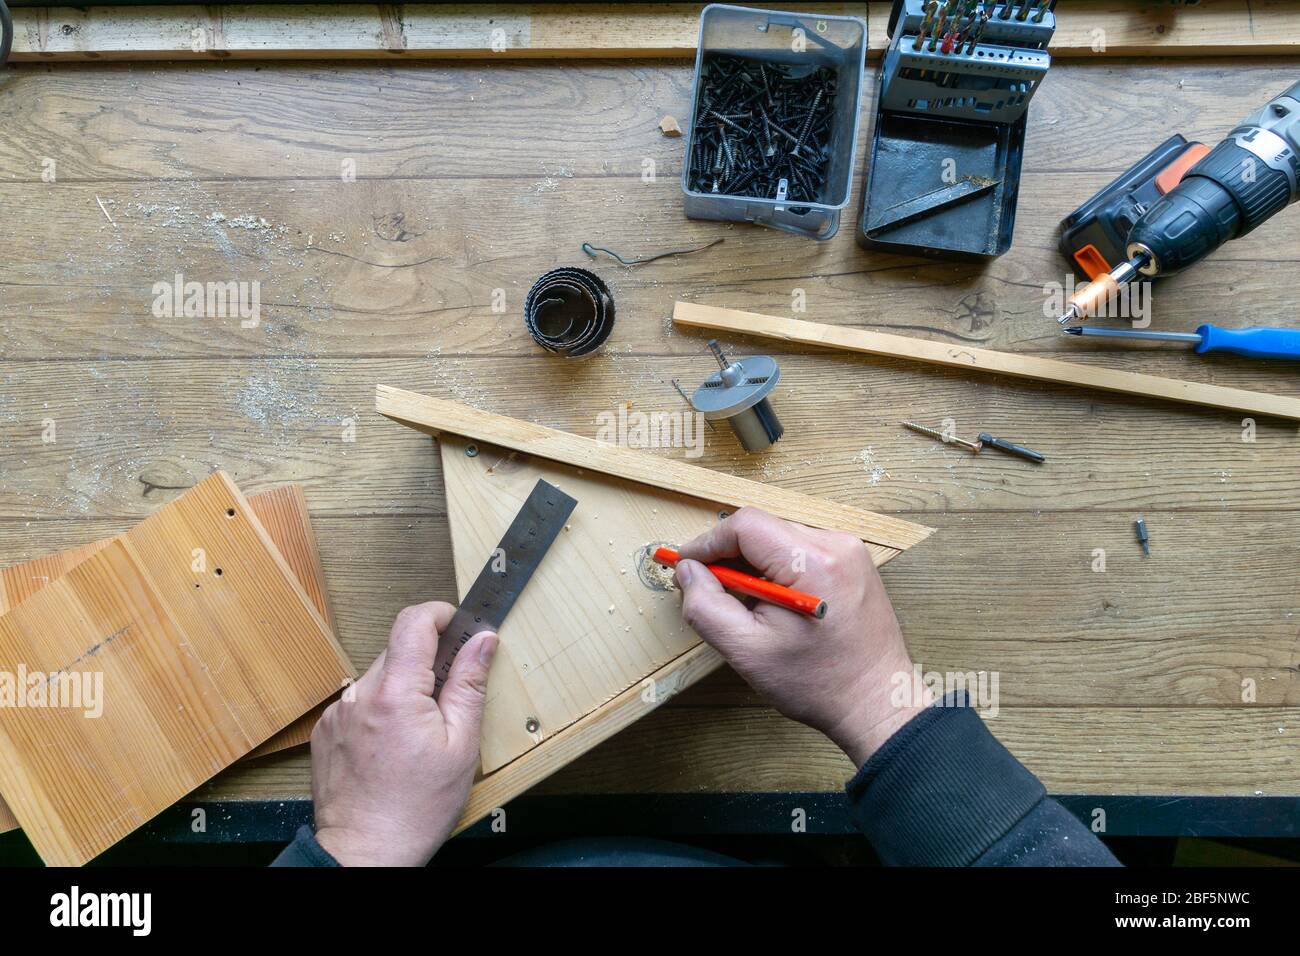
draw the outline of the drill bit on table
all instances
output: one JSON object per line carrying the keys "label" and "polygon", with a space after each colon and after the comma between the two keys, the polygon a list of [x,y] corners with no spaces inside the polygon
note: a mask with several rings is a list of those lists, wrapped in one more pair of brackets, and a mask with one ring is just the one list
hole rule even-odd
{"label": "drill bit on table", "polygon": [[903,421],[901,425],[913,431],[945,443],[956,445],[975,454],[979,454],[986,445],[1008,454],[1023,458],[1038,464],[1045,462],[1045,456],[1026,447],[1001,439],[986,432],[979,433],[978,440],[971,442],[913,422]]}

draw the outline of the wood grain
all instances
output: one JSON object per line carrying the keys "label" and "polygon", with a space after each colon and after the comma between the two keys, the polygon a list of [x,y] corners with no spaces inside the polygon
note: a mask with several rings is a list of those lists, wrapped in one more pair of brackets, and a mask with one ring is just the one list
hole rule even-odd
{"label": "wood grain", "polygon": [[[247,504],[261,523],[331,632],[337,634],[337,628],[331,612],[317,546],[308,516],[306,502],[300,486],[291,485],[250,496]],[[113,538],[104,539],[0,569],[0,615],[4,614],[46,585],[110,544]],[[249,758],[261,756],[306,743],[324,706],[320,705],[277,733],[250,753]],[[0,798],[0,833],[16,828],[19,822]]]}
{"label": "wood grain", "polygon": [[0,787],[29,839],[49,865],[82,865],[328,696],[356,672],[236,487],[220,471],[31,596],[0,619],[0,672],[102,676],[102,696],[94,719],[69,706],[0,708]]}
{"label": "wood grain", "polygon": [[930,534],[930,529],[905,521],[824,502],[796,493],[709,471],[665,456],[653,456],[636,449],[590,439],[448,401],[380,384],[376,389],[376,410],[385,416],[432,434],[448,433],[495,444],[509,449],[709,501],[718,501],[736,508],[752,506],[812,527],[844,531],[862,538],[878,556],[901,551],[920,543]]}
{"label": "wood grain", "polygon": [[[162,270],[148,284],[176,269],[168,251],[190,272],[189,244],[214,246],[220,212],[237,262],[271,246],[269,232],[302,248],[310,234],[321,246],[387,263],[460,256],[512,262],[579,255],[582,240],[649,251],[684,247],[684,231],[709,228],[681,218],[680,172],[685,140],[665,138],[657,127],[663,113],[688,117],[693,67],[685,63],[277,63],[274,69],[243,62],[153,64],[145,71],[130,64],[67,65],[54,71],[19,65],[6,72],[0,109],[12,122],[0,125],[0,187],[29,186],[15,204],[12,257],[36,242],[52,218],[84,213],[86,228],[125,261],[157,257]],[[947,264],[946,279],[957,282],[983,273],[1015,280],[1026,244],[1052,269],[1032,277],[1034,288],[1064,272],[1052,231],[1064,215],[1143,156],[1165,128],[1213,144],[1239,123],[1248,108],[1224,89],[1222,75],[1264,97],[1283,91],[1295,58],[1220,57],[1174,67],[1141,59],[1078,60],[1056,64],[1032,103],[1013,252],[990,264]],[[858,251],[847,228],[830,243],[791,244],[779,240],[744,265],[773,267],[787,258],[799,268],[768,274],[815,281],[824,263],[887,281],[891,264],[913,266],[917,260]],[[730,250],[702,259],[663,260],[628,273],[662,280],[694,267],[693,286],[719,267],[735,286],[745,278]],[[1251,248],[1259,259],[1292,258],[1300,236],[1268,226],[1228,246],[1237,261]],[[104,260],[22,254],[20,276],[38,267],[67,281],[86,270],[103,270]],[[91,195],[64,192],[75,184],[93,184],[130,242],[119,242]],[[1204,276],[1228,249],[1169,282],[1211,285]],[[127,283],[111,282],[80,300],[85,307],[132,290]],[[861,122],[855,188],[860,186],[873,124]],[[861,116],[874,116],[875,84],[867,84]],[[500,235],[472,226],[507,221],[516,229]],[[769,230],[737,225],[728,235],[773,236]],[[245,215],[268,219],[269,230],[239,227]],[[642,180],[646,159],[654,161],[654,181]],[[279,282],[293,281],[297,272],[276,270]]]}
{"label": "wood grain", "polygon": [[[607,58],[686,57],[695,55],[701,3],[630,3],[626,4],[473,4],[459,5],[403,4],[399,13],[384,5],[340,4],[336,6],[246,5],[16,9],[14,62],[100,59],[333,58]],[[1156,55],[1171,56],[1213,55],[1229,49],[1239,54],[1295,52],[1298,45],[1284,0],[1209,0],[1193,5],[1066,0],[1057,7],[1059,25],[1049,50],[1056,56]],[[783,3],[780,9],[868,17],[870,52],[877,57],[886,44],[891,2]]]}
{"label": "wood grain", "polygon": [[[662,114],[686,115],[692,70],[688,61],[283,62],[15,65],[0,81],[0,199],[6,210],[6,255],[0,261],[0,446],[7,450],[0,492],[0,565],[119,533],[219,465],[247,491],[301,481],[310,497],[342,643],[359,664],[373,660],[401,607],[433,598],[456,600],[441,468],[427,438],[370,413],[378,380],[591,437],[599,410],[680,411],[672,377],[688,386],[711,365],[702,338],[667,323],[676,298],[1299,397],[1300,379],[1285,365],[1061,340],[1043,286],[1067,278],[1054,238],[1059,219],[1171,132],[1215,143],[1253,106],[1223,86],[1272,94],[1296,71],[1297,57],[1209,56],[1177,62],[1060,55],[1031,109],[1015,244],[1008,255],[984,265],[931,262],[858,250],[847,224],[830,243],[804,243],[760,228],[691,222],[680,218],[680,141],[659,134]],[[882,569],[915,656],[936,669],[1000,669],[1005,708],[992,727],[1056,792],[1300,793],[1291,758],[1296,666],[1300,456],[1293,426],[1261,418],[1252,437],[1235,416],[1156,402],[772,342],[784,375],[774,401],[788,432],[768,454],[747,457],[726,430],[707,434],[701,466],[940,528],[920,549]],[[847,768],[828,743],[761,710],[736,675],[722,668],[541,785],[558,790],[839,789]],[[1153,328],[1291,322],[1292,289],[1276,277],[1300,259],[1300,234],[1280,218],[1154,288]],[[612,284],[620,311],[610,349],[586,363],[562,365],[538,353],[518,322],[518,300],[536,276],[555,265],[588,265]],[[151,285],[180,271],[188,278],[261,280],[261,325],[153,316]],[[310,792],[307,755],[290,752],[231,768],[202,790],[203,799],[305,798]],[[940,424],[946,417],[1045,449],[1048,467],[960,455],[897,428],[900,417]],[[627,270],[580,254],[583,240],[642,256],[724,236],[728,242],[705,253]],[[1210,23],[1205,2],[1184,11],[1165,4],[1111,6],[1123,22],[1162,38],[1151,23]],[[1137,515],[1152,528],[1153,556],[1143,561],[1130,534]],[[1241,705],[1242,681],[1256,681],[1260,705]],[[58,423],[58,441],[41,442],[44,418]],[[44,157],[57,161],[57,183],[42,181]],[[505,290],[506,313],[491,312],[493,289]],[[1096,548],[1107,553],[1106,573],[1090,570]],[[356,182],[340,180],[343,160],[354,161]],[[655,161],[655,181],[641,182],[644,159]],[[744,355],[756,340],[723,340]]]}
{"label": "wood grain", "polygon": [[1300,421],[1300,400],[1136,373],[1079,365],[1055,360],[960,345],[947,345],[922,339],[840,327],[679,301],[674,308],[673,323],[691,328],[788,341],[865,354],[897,358],[991,374],[1030,379],[1217,408],[1254,415],[1266,415]]}
{"label": "wood grain", "polygon": [[[0,444],[12,449],[0,487],[0,517],[32,522],[79,518],[118,518],[120,531],[219,464],[250,492],[301,481],[311,499],[313,515],[445,514],[440,467],[426,438],[365,410],[380,380],[594,438],[600,412],[615,414],[625,402],[648,414],[684,409],[670,379],[707,374],[712,359],[703,353],[689,363],[671,356],[601,355],[576,367],[541,358],[448,357],[404,360],[246,360],[5,363],[0,398]],[[772,401],[787,430],[780,442],[762,455],[746,455],[728,429],[706,430],[701,467],[796,490],[845,505],[925,522],[931,513],[1008,510],[1028,513],[1088,510],[1271,511],[1300,494],[1300,448],[1293,424],[1260,418],[1252,435],[1240,419],[1207,410],[1026,381],[1016,382],[893,360],[866,360],[824,351],[780,358],[783,375]],[[1198,374],[1202,381],[1300,396],[1300,378],[1280,364],[1190,359],[1183,354],[1142,350],[1082,356],[1076,360],[1170,376]],[[1036,470],[1004,456],[971,458],[901,429],[903,418],[939,426],[950,417],[960,433],[985,430],[1041,448],[1050,466]],[[50,546],[16,539],[7,563],[39,557]],[[724,345],[739,356],[768,349],[724,336]],[[146,399],[155,393],[173,396],[164,415]],[[42,421],[57,422],[58,441],[42,442]],[[682,457],[681,449],[648,449],[647,455]],[[105,409],[112,409],[112,431],[104,428]]]}
{"label": "wood grain", "polygon": [[[931,516],[939,532],[882,571],[914,656],[929,670],[999,670],[1003,703],[1009,707],[1239,707],[1245,678],[1254,682],[1260,707],[1300,706],[1300,680],[1294,679],[1296,594],[1300,592],[1300,568],[1294,545],[1300,534],[1300,511],[1103,511],[1044,513],[983,509]],[[431,599],[457,601],[447,515],[396,514],[314,518],[343,645],[359,666],[370,663],[385,645],[393,619],[403,606]],[[756,698],[727,670],[684,697],[694,707],[755,706]],[[1143,514],[1152,532],[1153,556],[1144,558],[1131,533],[1134,514]],[[11,550],[31,534],[19,522],[0,522],[0,549]],[[50,541],[101,522],[41,522],[42,534]],[[1097,548],[1105,550],[1105,571],[1093,571]],[[1194,589],[1180,588],[1185,579],[1199,582]],[[976,622],[979,640],[970,638],[971,622]]]}

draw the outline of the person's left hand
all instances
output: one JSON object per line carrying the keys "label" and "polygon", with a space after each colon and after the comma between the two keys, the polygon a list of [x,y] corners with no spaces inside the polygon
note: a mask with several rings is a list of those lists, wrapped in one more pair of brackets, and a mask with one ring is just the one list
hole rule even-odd
{"label": "person's left hand", "polygon": [[424,866],[448,838],[463,811],[479,760],[480,727],[490,663],[499,641],[491,631],[477,634],[460,650],[436,702],[433,669],[439,634],[449,624],[455,608],[440,601],[403,608],[393,625],[388,646],[356,684],[326,710],[311,736],[311,754],[317,842],[342,865]]}

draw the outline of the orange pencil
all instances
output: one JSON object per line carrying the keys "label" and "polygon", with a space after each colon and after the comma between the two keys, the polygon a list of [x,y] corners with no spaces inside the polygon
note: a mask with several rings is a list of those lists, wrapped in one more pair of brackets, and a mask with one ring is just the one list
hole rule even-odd
{"label": "orange pencil", "polygon": [[[721,565],[707,564],[706,568],[716,577],[725,588],[820,619],[824,618],[827,610],[827,603],[819,597]],[[675,567],[681,558],[677,551],[664,547],[658,547],[653,554],[654,561],[669,567]]]}

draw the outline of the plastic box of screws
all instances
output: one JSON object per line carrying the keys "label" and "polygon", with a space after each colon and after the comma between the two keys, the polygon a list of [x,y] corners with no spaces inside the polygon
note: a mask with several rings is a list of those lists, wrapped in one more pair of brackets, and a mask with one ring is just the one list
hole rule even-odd
{"label": "plastic box of screws", "polygon": [[686,214],[689,218],[753,222],[820,239],[829,239],[838,230],[839,212],[848,202],[856,149],[860,98],[866,46],[866,24],[858,18],[807,15],[712,4],[703,10],[693,89],[693,108],[682,178]]}

